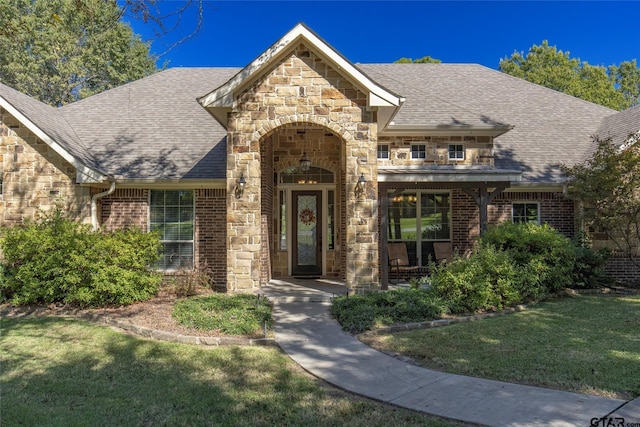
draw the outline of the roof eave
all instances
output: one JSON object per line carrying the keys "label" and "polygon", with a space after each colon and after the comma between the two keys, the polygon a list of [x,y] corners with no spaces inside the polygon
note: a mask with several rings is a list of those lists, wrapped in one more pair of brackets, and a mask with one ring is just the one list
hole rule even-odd
{"label": "roof eave", "polygon": [[469,136],[484,136],[497,137],[504,134],[515,127],[511,125],[489,126],[467,126],[445,125],[432,126],[418,125],[399,125],[389,124],[381,133],[382,136]]}
{"label": "roof eave", "polygon": [[522,181],[522,172],[515,170],[475,169],[440,169],[436,167],[422,168],[378,168],[378,182],[416,183],[420,182],[427,183],[491,183],[506,182],[517,183]]}
{"label": "roof eave", "polygon": [[82,184],[85,183],[99,183],[108,179],[107,175],[95,169],[88,166],[83,162],[63,147],[38,126],[19,110],[4,98],[0,96],[0,107],[3,108],[24,125],[35,135],[77,170],[76,183]]}
{"label": "roof eave", "polygon": [[147,178],[139,179],[119,177],[111,177],[116,183],[119,188],[134,188],[157,189],[225,189],[227,184],[226,178],[190,178],[168,179],[161,179]]}

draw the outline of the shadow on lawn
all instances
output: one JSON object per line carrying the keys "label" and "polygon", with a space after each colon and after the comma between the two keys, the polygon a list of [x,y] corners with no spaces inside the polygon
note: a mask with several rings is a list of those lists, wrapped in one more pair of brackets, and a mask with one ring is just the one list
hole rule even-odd
{"label": "shadow on lawn", "polygon": [[[1,319],[0,358],[3,368],[0,374],[0,382],[3,392],[0,407],[4,425],[192,425],[340,425],[346,422],[344,410],[326,411],[327,401],[313,381],[302,375],[292,374],[286,356],[274,349],[237,347],[207,349],[140,339],[69,319],[35,318]],[[358,417],[372,410],[352,403],[347,415]]]}

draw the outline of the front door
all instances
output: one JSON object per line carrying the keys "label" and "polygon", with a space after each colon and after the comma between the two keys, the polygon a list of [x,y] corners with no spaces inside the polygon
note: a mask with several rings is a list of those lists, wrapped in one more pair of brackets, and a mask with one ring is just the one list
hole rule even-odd
{"label": "front door", "polygon": [[292,270],[293,276],[317,276],[322,274],[322,225],[321,221],[322,213],[322,191],[292,191],[294,220],[292,222],[293,229],[292,231],[293,237]]}

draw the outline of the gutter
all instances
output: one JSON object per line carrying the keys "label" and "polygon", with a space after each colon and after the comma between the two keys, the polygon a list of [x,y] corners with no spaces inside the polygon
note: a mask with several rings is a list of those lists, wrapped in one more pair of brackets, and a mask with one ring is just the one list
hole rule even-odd
{"label": "gutter", "polygon": [[111,194],[115,191],[116,183],[115,181],[112,181],[109,189],[103,192],[93,195],[91,201],[91,221],[92,227],[94,231],[98,230],[99,224],[98,225],[97,208],[97,200],[103,197],[107,196]]}

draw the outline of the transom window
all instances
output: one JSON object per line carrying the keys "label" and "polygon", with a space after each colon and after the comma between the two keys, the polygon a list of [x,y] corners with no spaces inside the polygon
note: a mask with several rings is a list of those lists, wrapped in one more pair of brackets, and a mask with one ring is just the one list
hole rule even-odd
{"label": "transom window", "polygon": [[379,144],[377,148],[377,158],[380,159],[389,159],[389,145],[385,144]]}
{"label": "transom window", "polygon": [[319,184],[334,183],[334,174],[329,170],[311,166],[308,171],[302,171],[299,167],[294,167],[285,170],[280,173],[280,183],[291,184]]}
{"label": "transom window", "polygon": [[464,160],[465,156],[465,152],[464,147],[462,144],[449,144],[448,149],[448,156],[449,160]]}
{"label": "transom window", "polygon": [[535,202],[534,203],[514,202],[512,205],[512,219],[514,223],[519,223],[532,222],[538,224],[540,223],[539,213],[539,203]]}
{"label": "transom window", "polygon": [[171,271],[183,268],[193,268],[194,240],[194,194],[192,190],[151,190],[150,197],[149,231],[159,231],[162,242],[162,257],[155,266],[159,270]]}
{"label": "transom window", "polygon": [[390,199],[388,214],[388,241],[405,242],[411,265],[426,266],[430,257],[434,257],[433,242],[438,241],[451,241],[451,233],[450,196],[449,192],[441,193],[417,192],[404,192]]}
{"label": "transom window", "polygon": [[426,145],[424,144],[414,144],[412,145],[411,146],[411,158],[414,159],[426,159]]}

